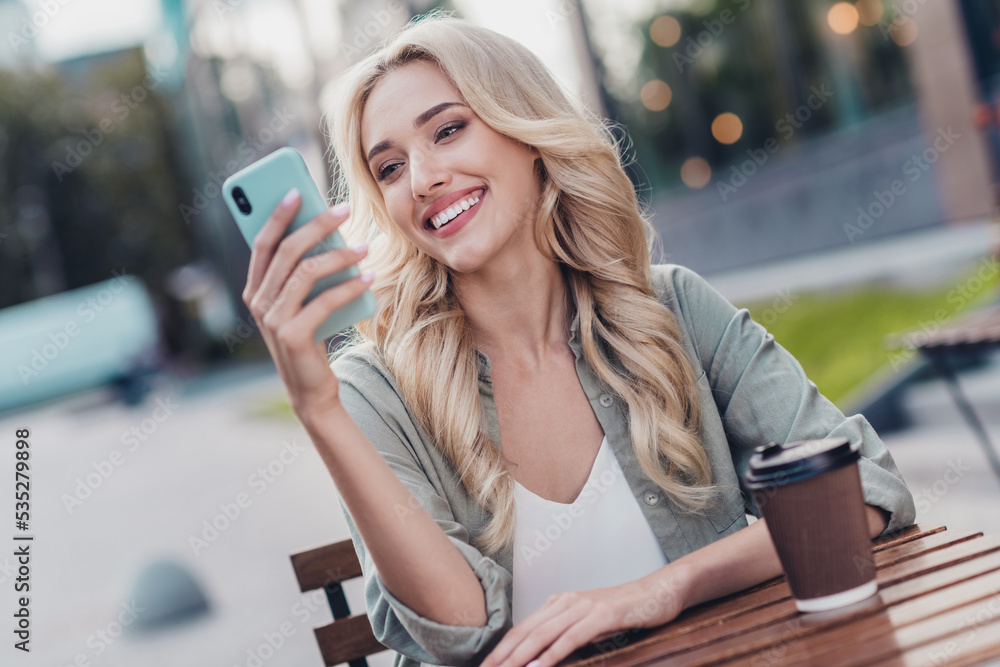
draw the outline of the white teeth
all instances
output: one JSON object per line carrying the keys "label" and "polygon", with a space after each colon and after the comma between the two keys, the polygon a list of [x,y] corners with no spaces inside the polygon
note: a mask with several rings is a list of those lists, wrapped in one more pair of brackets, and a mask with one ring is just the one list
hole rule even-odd
{"label": "white teeth", "polygon": [[435,229],[438,229],[445,224],[456,217],[460,213],[469,209],[480,201],[480,197],[476,197],[463,200],[453,205],[444,211],[432,217],[431,222]]}

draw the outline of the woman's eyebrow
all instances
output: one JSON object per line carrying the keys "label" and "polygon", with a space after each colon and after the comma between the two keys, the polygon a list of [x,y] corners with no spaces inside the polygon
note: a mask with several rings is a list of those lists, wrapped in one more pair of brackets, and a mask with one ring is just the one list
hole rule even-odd
{"label": "woman's eyebrow", "polygon": [[[434,106],[417,116],[413,123],[413,127],[415,130],[419,129],[436,115],[453,106],[459,106],[468,107],[464,103],[451,101],[453,102],[444,102]],[[368,154],[367,159],[370,162],[375,155],[388,149],[393,145],[391,141],[387,140],[383,140],[374,146]]]}

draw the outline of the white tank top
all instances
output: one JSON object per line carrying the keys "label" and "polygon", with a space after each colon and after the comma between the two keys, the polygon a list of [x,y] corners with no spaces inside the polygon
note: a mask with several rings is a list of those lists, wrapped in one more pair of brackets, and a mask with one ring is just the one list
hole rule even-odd
{"label": "white tank top", "polygon": [[643,515],[605,436],[600,447],[588,480],[574,504],[564,504],[541,498],[515,481],[516,521],[513,562],[513,624],[517,623],[543,605],[549,596],[562,592],[611,586],[638,579],[663,566],[668,562],[654,533]]}

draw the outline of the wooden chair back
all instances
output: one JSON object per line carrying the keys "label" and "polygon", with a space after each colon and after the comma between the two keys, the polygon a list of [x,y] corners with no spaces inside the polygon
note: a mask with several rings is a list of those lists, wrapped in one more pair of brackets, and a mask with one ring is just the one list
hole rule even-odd
{"label": "wooden chair back", "polygon": [[368,667],[366,657],[388,649],[376,640],[366,613],[352,616],[340,582],[362,576],[362,571],[352,541],[349,539],[290,555],[296,578],[303,593],[321,588],[325,591],[334,619],[329,625],[313,629],[325,666],[347,663],[352,667]]}

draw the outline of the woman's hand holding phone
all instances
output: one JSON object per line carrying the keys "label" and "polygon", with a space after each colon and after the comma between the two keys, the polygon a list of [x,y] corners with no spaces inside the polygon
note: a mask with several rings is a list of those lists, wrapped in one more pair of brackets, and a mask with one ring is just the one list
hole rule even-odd
{"label": "woman's hand holding phone", "polygon": [[347,202],[318,215],[283,239],[285,232],[301,205],[301,197],[293,188],[273,211],[252,243],[247,282],[242,297],[257,324],[289,394],[292,409],[301,420],[304,413],[331,409],[339,404],[339,382],[327,363],[326,342],[314,343],[315,330],[336,310],[344,306],[368,289],[373,277],[372,272],[363,273],[321,293],[304,306],[303,301],[318,279],[356,264],[367,254],[367,247],[341,248],[302,259],[307,252],[341,225],[350,214]]}

